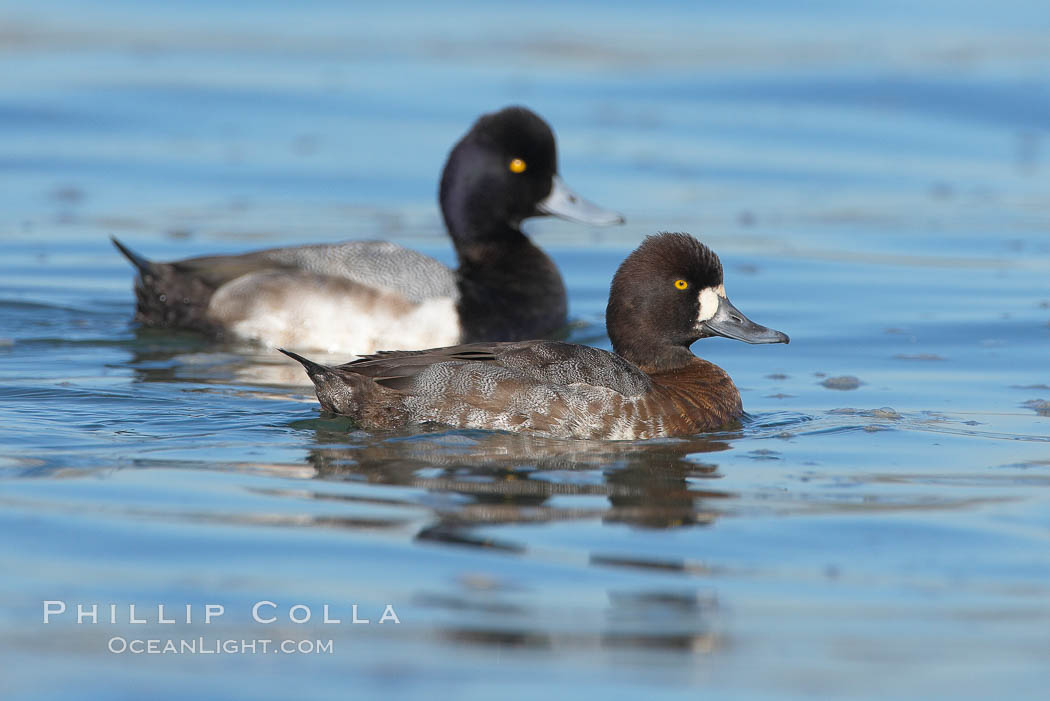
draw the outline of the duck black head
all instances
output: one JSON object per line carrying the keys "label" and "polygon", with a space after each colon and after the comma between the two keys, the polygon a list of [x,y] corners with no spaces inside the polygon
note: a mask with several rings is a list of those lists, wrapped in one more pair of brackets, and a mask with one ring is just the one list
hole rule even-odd
{"label": "duck black head", "polygon": [[448,229],[456,245],[488,242],[495,238],[520,233],[520,221],[533,216],[551,215],[594,225],[606,225],[624,222],[620,215],[591,204],[568,189],[558,175],[555,137],[544,119],[524,107],[508,107],[497,112],[483,115],[452,149],[442,175],[439,197]]}
{"label": "duck black head", "polygon": [[700,338],[717,335],[752,343],[788,343],[787,335],[753,323],[727,299],[723,282],[723,268],[717,255],[690,235],[682,233],[661,233],[649,237],[624,260],[613,279],[606,316],[607,329],[615,351],[636,365],[650,371],[671,369],[688,363],[692,358],[689,346]]}

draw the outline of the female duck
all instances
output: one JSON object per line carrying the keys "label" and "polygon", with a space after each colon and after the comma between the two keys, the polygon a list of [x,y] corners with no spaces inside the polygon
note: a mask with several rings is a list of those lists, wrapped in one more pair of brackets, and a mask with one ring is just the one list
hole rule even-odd
{"label": "female duck", "polygon": [[353,417],[362,428],[374,429],[429,422],[457,427],[526,431],[554,437],[632,439],[686,435],[722,426],[743,414],[740,395],[726,371],[693,355],[688,347],[700,338],[717,335],[752,343],[789,343],[786,334],[754,324],[730,303],[724,292],[722,264],[711,250],[687,234],[665,233],[649,237],[623,262],[613,279],[607,311],[607,329],[615,352],[553,341],[471,344],[422,351],[382,353],[337,367],[320,365],[288,351],[282,351],[304,365],[324,409]]}
{"label": "female duck", "polygon": [[455,272],[432,258],[388,242],[366,241],[272,249],[240,255],[201,257],[166,263],[149,262],[114,239],[116,245],[138,269],[136,320],[147,326],[187,328],[269,344],[362,354],[381,348],[413,349],[489,340],[517,340],[547,336],[566,324],[566,297],[562,280],[553,262],[520,231],[522,219],[546,214],[595,225],[622,223],[623,217],[592,205],[570,191],[558,177],[555,141],[549,126],[533,112],[517,106],[482,116],[451,151],[442,175],[439,197],[444,219],[458,256],[459,268]]}

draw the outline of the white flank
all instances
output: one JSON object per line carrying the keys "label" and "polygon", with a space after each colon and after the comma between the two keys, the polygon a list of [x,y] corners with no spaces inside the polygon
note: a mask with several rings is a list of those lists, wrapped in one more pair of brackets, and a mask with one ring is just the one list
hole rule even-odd
{"label": "white flank", "polygon": [[409,302],[398,295],[370,290],[358,294],[341,284],[298,284],[292,289],[277,289],[265,284],[256,284],[245,276],[219,289],[210,302],[209,315],[238,337],[270,346],[353,355],[366,355],[381,350],[413,350],[452,345],[460,341],[461,330],[454,300],[446,297],[428,299],[418,303]]}

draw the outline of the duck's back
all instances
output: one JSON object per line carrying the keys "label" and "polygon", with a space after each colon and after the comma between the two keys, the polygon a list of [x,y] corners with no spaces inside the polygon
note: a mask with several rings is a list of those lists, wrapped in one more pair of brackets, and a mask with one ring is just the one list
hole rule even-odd
{"label": "duck's back", "polygon": [[[384,352],[339,366],[333,369],[371,378],[382,386],[438,399],[450,392],[475,392],[482,397],[497,391],[514,392],[511,383],[530,383],[560,386],[583,384],[601,386],[631,397],[640,395],[651,389],[651,382],[643,372],[614,353],[595,348],[562,342],[536,341],[467,344],[419,351]],[[508,378],[507,386],[501,388],[472,384],[472,377]]]}
{"label": "duck's back", "polygon": [[429,256],[390,242],[380,241],[353,241],[327,245],[323,244],[273,249],[256,253],[264,265],[307,272],[346,280],[375,289],[397,294],[412,302],[421,302],[428,299],[441,298],[458,299],[458,294],[454,272],[443,264]]}

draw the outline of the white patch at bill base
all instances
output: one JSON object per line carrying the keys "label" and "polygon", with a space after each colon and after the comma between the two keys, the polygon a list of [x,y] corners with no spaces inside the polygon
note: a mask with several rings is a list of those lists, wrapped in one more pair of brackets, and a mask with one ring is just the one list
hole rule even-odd
{"label": "white patch at bill base", "polygon": [[717,312],[720,303],[720,299],[725,299],[726,295],[723,284],[716,287],[708,287],[699,291],[699,307],[698,322],[702,322],[707,321],[714,317]]}

